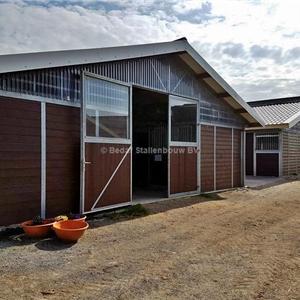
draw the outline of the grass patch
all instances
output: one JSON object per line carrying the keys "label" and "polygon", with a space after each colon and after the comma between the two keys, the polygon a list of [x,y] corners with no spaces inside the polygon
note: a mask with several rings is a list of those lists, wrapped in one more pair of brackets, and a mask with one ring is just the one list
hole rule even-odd
{"label": "grass patch", "polygon": [[141,204],[138,204],[131,206],[120,211],[116,211],[106,215],[106,217],[108,217],[114,220],[125,219],[130,219],[134,218],[143,217],[149,215],[149,211],[143,206]]}
{"label": "grass patch", "polygon": [[208,193],[206,194],[201,194],[200,196],[207,199],[212,200],[220,200],[225,199],[218,194],[216,193]]}
{"label": "grass patch", "polygon": [[23,229],[20,227],[8,227],[6,228],[5,228],[1,230],[0,231],[0,241],[6,239],[11,236],[16,235],[23,233]]}

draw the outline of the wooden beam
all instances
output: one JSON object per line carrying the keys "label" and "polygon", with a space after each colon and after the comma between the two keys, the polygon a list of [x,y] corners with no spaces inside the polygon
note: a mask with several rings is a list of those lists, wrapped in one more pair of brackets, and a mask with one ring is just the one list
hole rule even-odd
{"label": "wooden beam", "polygon": [[210,77],[210,75],[209,74],[205,72],[205,73],[198,74],[197,77],[200,79],[205,79]]}
{"label": "wooden beam", "polygon": [[217,97],[220,98],[231,97],[229,93],[225,92],[221,93],[217,93]]}
{"label": "wooden beam", "polygon": [[240,113],[247,113],[247,110],[244,108],[238,108],[240,109],[235,109],[235,112]]}

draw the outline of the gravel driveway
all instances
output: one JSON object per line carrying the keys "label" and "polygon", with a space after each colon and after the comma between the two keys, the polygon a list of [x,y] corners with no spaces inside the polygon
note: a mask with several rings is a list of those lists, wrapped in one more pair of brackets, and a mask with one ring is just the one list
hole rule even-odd
{"label": "gravel driveway", "polygon": [[90,221],[91,227],[83,238],[76,245],[66,245],[53,238],[38,241],[28,239],[21,235],[0,240],[0,299],[214,299],[300,299],[300,181],[293,181],[260,190],[240,190],[221,193],[216,197],[195,197],[184,199],[170,200],[159,203],[145,205],[151,214],[142,218],[113,220],[106,218],[102,218]]}

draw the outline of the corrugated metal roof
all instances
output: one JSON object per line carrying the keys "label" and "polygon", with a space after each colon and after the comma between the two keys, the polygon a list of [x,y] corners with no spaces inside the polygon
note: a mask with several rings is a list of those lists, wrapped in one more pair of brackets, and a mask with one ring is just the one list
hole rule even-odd
{"label": "corrugated metal roof", "polygon": [[[171,53],[187,53],[195,62],[195,64],[198,68],[196,74],[200,75],[204,73],[208,73],[208,78],[202,79],[209,85],[209,80],[215,84],[213,88],[216,93],[221,95],[226,94],[223,98],[227,97],[233,100],[237,105],[236,110],[240,107],[246,111],[240,114],[251,124],[264,125],[263,120],[255,112],[236,92],[199,54],[188,42],[185,38],[170,42],[136,45],[105,48],[74,50],[57,51],[30,53],[5,55],[0,55],[0,73],[4,73],[54,67],[75,65],[95,63],[128,59],[132,58],[159,55]],[[220,91],[216,91],[217,87]]]}
{"label": "corrugated metal roof", "polygon": [[300,97],[291,97],[293,98],[277,99],[273,99],[253,102],[249,102],[249,104],[254,110],[265,122],[267,126],[274,125],[282,125],[286,124],[290,127],[292,121],[299,118],[300,110]]}

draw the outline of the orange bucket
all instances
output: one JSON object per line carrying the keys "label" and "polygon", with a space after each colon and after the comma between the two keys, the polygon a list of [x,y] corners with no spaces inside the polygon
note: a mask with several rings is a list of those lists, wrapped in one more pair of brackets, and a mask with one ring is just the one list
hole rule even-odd
{"label": "orange bucket", "polygon": [[83,235],[85,231],[89,226],[88,222],[83,221],[79,222],[75,220],[64,220],[66,221],[61,221],[53,223],[53,228],[58,238],[66,242],[75,242]]}
{"label": "orange bucket", "polygon": [[20,224],[24,231],[27,236],[35,238],[39,238],[47,236],[51,231],[51,228],[54,223],[54,221],[50,221],[44,224],[38,225],[33,225],[32,219],[28,221],[26,221]]}

